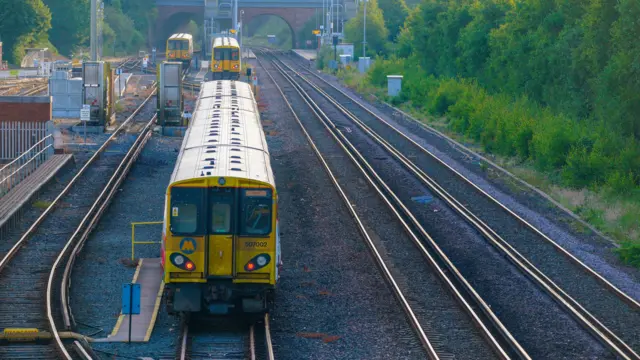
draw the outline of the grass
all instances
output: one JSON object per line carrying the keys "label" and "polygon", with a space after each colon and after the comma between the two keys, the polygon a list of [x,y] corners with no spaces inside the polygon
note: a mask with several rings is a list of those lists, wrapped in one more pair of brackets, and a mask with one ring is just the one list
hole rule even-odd
{"label": "grass", "polygon": [[45,209],[49,207],[52,203],[53,202],[48,201],[38,200],[33,203],[33,207],[41,209]]}
{"label": "grass", "polygon": [[[577,190],[560,186],[557,173],[546,173],[536,170],[531,163],[516,163],[513,158],[497,156],[488,153],[483,150],[481,145],[451,130],[445,117],[436,117],[430,114],[426,114],[419,108],[407,102],[396,106],[420,121],[442,132],[448,136],[466,145],[473,150],[487,157],[527,183],[539,189],[577,215],[582,219],[611,238],[620,245],[619,249],[614,250],[624,263],[640,268],[640,193],[634,193],[629,196],[614,195],[604,188],[596,190],[581,189]],[[353,70],[349,71],[341,70],[335,74],[348,87],[362,94],[372,95],[379,99],[387,99],[386,88],[371,85],[367,80],[366,75]],[[585,231],[583,225],[577,225],[575,229]],[[481,164],[481,169],[486,170],[486,165]]]}

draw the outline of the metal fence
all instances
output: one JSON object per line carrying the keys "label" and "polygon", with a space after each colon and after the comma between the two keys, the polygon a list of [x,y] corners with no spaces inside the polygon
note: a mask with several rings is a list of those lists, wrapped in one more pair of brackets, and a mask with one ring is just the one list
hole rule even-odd
{"label": "metal fence", "polygon": [[54,152],[53,125],[51,121],[43,123],[0,122],[0,160],[9,161],[6,165],[1,165],[0,170],[0,197],[2,197],[52,156]]}

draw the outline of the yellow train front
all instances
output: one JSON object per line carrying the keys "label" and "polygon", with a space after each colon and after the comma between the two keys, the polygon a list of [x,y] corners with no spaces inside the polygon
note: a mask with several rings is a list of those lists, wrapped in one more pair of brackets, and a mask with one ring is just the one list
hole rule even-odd
{"label": "yellow train front", "polygon": [[235,80],[239,79],[242,65],[241,62],[240,47],[236,39],[232,37],[218,37],[213,40],[212,50],[211,71],[212,74],[211,78],[215,80],[226,79],[230,79]]}
{"label": "yellow train front", "polygon": [[191,34],[184,33],[180,33],[171,35],[167,40],[166,53],[166,61],[179,61],[183,63],[184,67],[188,67],[193,57],[193,39]]}
{"label": "yellow train front", "polygon": [[169,313],[184,313],[199,312],[212,314],[245,313],[260,313],[268,311],[279,275],[280,249],[278,222],[277,194],[268,151],[255,99],[249,84],[232,81],[210,81],[203,84],[166,193],[162,248],[166,306]]}

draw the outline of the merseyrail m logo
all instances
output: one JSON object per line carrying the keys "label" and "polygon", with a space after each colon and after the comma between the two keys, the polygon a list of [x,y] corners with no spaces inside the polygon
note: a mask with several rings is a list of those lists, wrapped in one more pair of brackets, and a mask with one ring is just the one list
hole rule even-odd
{"label": "merseyrail m logo", "polygon": [[194,239],[190,238],[183,238],[180,243],[180,251],[188,255],[189,255],[195,252],[197,245],[196,241]]}

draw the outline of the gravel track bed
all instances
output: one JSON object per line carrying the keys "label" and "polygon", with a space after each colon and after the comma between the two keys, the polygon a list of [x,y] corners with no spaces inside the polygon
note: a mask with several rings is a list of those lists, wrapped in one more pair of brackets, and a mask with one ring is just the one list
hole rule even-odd
{"label": "gravel track bed", "polygon": [[276,136],[267,136],[279,194],[280,217],[284,268],[276,294],[275,307],[271,314],[271,333],[276,359],[334,359],[357,358],[379,359],[392,357],[405,359],[424,358],[424,353],[398,304],[379,273],[354,223],[317,158],[271,80],[264,77],[262,93],[269,106],[262,119],[273,120],[273,124],[265,129],[276,131]]}
{"label": "gravel track bed", "polygon": [[[327,132],[281,75],[273,73],[292,103],[300,113],[298,114],[310,133],[364,222],[394,276],[403,290],[422,325],[439,352],[453,354],[460,358],[492,358],[494,355],[477,332],[467,315],[459,309],[456,302],[442,286],[439,280],[419,253],[400,225],[367,182]],[[391,340],[386,353],[380,353],[384,358],[402,356],[396,352],[402,348],[395,340]],[[413,342],[418,341],[407,323],[400,334],[387,334],[401,340],[411,335]],[[361,281],[348,274],[337,274],[342,281]],[[411,356],[425,356],[417,343]],[[367,266],[374,269],[376,262],[368,255]],[[366,251],[366,246],[358,235],[357,240],[362,251]],[[363,316],[376,315],[364,306]],[[293,129],[300,126],[292,120],[288,128]],[[349,358],[362,358],[359,353],[352,353]],[[401,312],[398,302],[393,305]],[[329,179],[322,182],[329,187]],[[360,296],[351,296],[351,301]],[[429,293],[430,297],[425,297],[424,293]],[[394,297],[385,294],[387,299]],[[276,347],[280,342],[274,341]],[[274,320],[274,328],[278,324]],[[301,131],[299,137],[303,138]]]}
{"label": "gravel track bed", "polygon": [[225,318],[209,319],[205,318],[199,319],[192,319],[189,324],[188,343],[188,349],[187,356],[190,360],[225,359],[250,359],[249,328],[249,323],[242,319],[237,317]]}
{"label": "gravel track bed", "polygon": [[[339,101],[355,115],[388,141],[402,153],[413,156],[412,161],[441,185],[452,195],[494,229],[537,267],[553,280],[632,347],[636,350],[640,349],[640,312],[636,311],[611,292],[607,291],[594,277],[587,275],[584,271],[546,242],[536,233],[508,214],[485,196],[470,188],[468,184],[452,174],[450,170],[444,168],[440,163],[421,153],[420,149],[354,104],[346,102],[346,97],[317,79],[314,82]],[[362,142],[367,136],[353,123],[353,132],[346,135],[361,137],[355,142]],[[384,156],[387,154],[383,151],[377,156]],[[345,119],[347,124],[351,124],[351,120]]]}
{"label": "gravel track bed", "polygon": [[[116,197],[88,239],[81,254],[76,261],[72,277],[70,296],[70,302],[74,317],[79,324],[84,324],[77,331],[95,338],[105,338],[112,330],[120,313],[122,284],[131,282],[136,267],[131,266],[131,222],[161,220],[164,206],[164,194],[176,161],[182,138],[161,137],[154,135],[148,142],[134,165]],[[169,316],[161,305],[153,334],[148,344],[138,343],[130,345],[125,343],[91,343],[95,350],[132,357],[143,356],[157,358],[163,355],[175,353],[179,324],[177,318]],[[136,239],[161,241],[161,225],[150,225],[146,227],[136,228]],[[160,256],[160,246],[156,245],[140,245],[136,247],[136,258],[156,258]],[[103,330],[96,334],[96,328]]]}
{"label": "gravel track bed", "polygon": [[[0,275],[0,328],[17,327],[48,329],[48,323],[45,312],[44,300],[49,272],[52,265],[60,251],[106,184],[110,175],[116,168],[136,138],[132,135],[124,135],[114,140],[103,154],[88,169],[62,200],[63,202],[51,212],[27,242],[14,257]],[[7,347],[6,351],[12,359],[25,351],[19,347]],[[45,355],[54,348],[51,344],[47,347],[35,346]],[[22,234],[18,233],[18,237],[11,242],[15,243]],[[152,108],[148,106],[147,111]]]}
{"label": "gravel track bed", "polygon": [[[368,99],[348,88],[344,87],[340,81],[330,74],[315,72],[320,76],[356,99],[361,99],[367,108],[390,123],[396,128],[430,151],[498,200],[570,251],[577,257],[604,276],[618,287],[634,298],[640,301],[640,270],[622,264],[612,250],[615,246],[611,242],[588,229],[552,203],[535,192],[510,178],[488,163],[486,171],[480,166],[481,160],[459,148],[453,143],[410,119],[404,117],[391,107],[372,98]],[[298,56],[291,58],[304,69],[305,64]]]}
{"label": "gravel track bed", "polygon": [[491,247],[487,247],[483,238],[472,228],[437,199],[426,205],[413,201],[412,197],[423,196],[435,197],[417,179],[394,160],[378,145],[361,131],[325,99],[308,85],[302,85],[314,100],[326,110],[328,116],[335,122],[363,156],[368,159],[375,170],[408,207],[454,262],[517,339],[534,358],[542,357],[563,358],[601,358],[609,354],[560,308]]}
{"label": "gravel track bed", "polygon": [[57,175],[47,184],[41,188],[40,192],[34,196],[30,203],[25,205],[22,210],[15,225],[9,228],[5,235],[0,240],[0,258],[4,257],[9,250],[11,249],[24,233],[38,218],[45,211],[47,206],[52,202],[67,185],[93,154],[104,142],[108,137],[108,135],[88,137],[88,142],[97,143],[97,145],[91,146],[92,150],[84,149],[80,151],[73,152],[73,161],[59,171]]}

